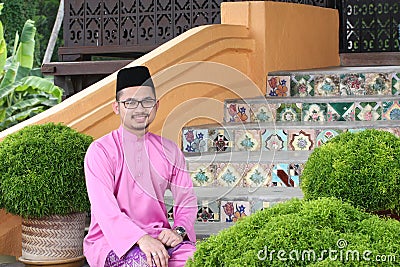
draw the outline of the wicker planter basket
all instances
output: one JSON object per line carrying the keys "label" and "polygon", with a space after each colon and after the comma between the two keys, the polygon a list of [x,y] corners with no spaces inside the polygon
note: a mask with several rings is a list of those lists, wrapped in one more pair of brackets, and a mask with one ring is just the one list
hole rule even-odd
{"label": "wicker planter basket", "polygon": [[75,213],[63,216],[55,215],[37,219],[23,219],[22,224],[22,255],[21,260],[34,261],[64,261],[68,259],[79,258],[83,258],[83,243],[86,213]]}

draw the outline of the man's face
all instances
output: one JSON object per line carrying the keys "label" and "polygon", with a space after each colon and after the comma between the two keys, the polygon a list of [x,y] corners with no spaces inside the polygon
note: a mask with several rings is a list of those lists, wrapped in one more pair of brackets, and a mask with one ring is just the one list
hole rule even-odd
{"label": "man's face", "polygon": [[158,106],[158,102],[155,97],[152,88],[147,86],[137,86],[126,88],[119,92],[119,101],[113,104],[113,108],[115,113],[119,114],[124,127],[128,130],[138,135],[143,135],[146,131],[148,127],[153,121],[155,117]]}

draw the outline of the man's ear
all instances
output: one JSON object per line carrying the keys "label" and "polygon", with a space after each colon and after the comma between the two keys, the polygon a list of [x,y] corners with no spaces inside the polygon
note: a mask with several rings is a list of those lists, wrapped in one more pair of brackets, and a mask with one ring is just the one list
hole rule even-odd
{"label": "man's ear", "polygon": [[115,101],[115,102],[112,103],[112,107],[115,114],[119,114],[120,110],[119,105],[119,103]]}

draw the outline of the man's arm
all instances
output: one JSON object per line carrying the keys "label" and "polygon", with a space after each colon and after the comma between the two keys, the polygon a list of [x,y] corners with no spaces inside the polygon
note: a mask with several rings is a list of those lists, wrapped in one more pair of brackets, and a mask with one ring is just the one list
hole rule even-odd
{"label": "man's arm", "polygon": [[197,199],[194,192],[193,187],[192,181],[187,171],[186,166],[185,159],[181,151],[178,151],[172,176],[171,183],[171,190],[174,200],[174,228],[179,227],[177,226],[183,227],[186,231],[188,239],[194,242],[196,241],[196,238],[194,230],[194,225],[197,215]]}

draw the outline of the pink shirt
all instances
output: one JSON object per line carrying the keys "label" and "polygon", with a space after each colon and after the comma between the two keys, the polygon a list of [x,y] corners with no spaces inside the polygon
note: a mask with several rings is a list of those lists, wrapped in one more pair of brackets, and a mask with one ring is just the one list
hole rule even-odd
{"label": "pink shirt", "polygon": [[197,212],[197,201],[194,193],[191,179],[186,170],[184,156],[174,142],[148,132],[141,139],[121,126],[118,130],[115,130],[92,143],[87,152],[85,159],[85,173],[88,193],[91,204],[91,221],[89,232],[84,241],[84,254],[90,266],[104,266],[105,260],[109,252],[113,250],[118,257],[122,257],[143,235],[148,234],[156,238],[163,229],[171,228],[168,221],[166,208],[164,202],[164,194],[167,189],[171,190],[174,200],[174,226],[183,226],[187,231],[188,237],[191,241],[195,241],[194,224]]}

